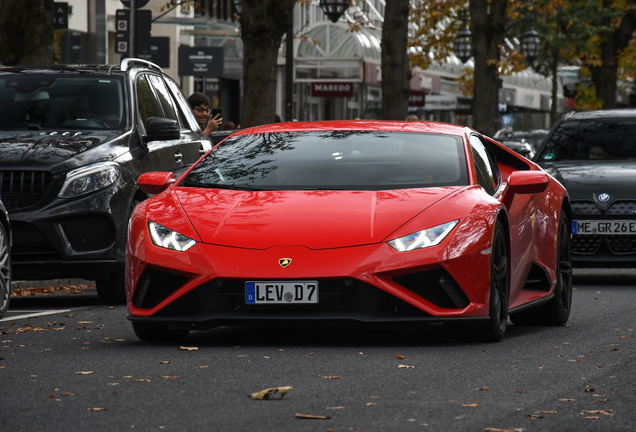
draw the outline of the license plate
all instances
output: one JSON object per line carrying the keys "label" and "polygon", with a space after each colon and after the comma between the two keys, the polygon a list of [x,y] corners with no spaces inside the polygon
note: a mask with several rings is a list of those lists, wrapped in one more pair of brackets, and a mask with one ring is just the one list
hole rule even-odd
{"label": "license plate", "polygon": [[318,303],[318,281],[250,281],[245,283],[245,300],[247,304],[313,304]]}
{"label": "license plate", "polygon": [[615,220],[611,221],[603,220],[580,220],[572,222],[572,234],[583,235],[636,235],[636,221]]}

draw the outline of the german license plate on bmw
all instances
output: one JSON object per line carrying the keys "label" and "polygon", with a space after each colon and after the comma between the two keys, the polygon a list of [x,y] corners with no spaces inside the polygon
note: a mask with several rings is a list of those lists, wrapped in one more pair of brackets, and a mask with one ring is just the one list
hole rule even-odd
{"label": "german license plate on bmw", "polygon": [[632,220],[579,220],[572,222],[572,234],[585,235],[632,235],[636,234],[636,221]]}
{"label": "german license plate on bmw", "polygon": [[318,281],[249,281],[245,283],[245,300],[247,304],[313,304],[318,303]]}

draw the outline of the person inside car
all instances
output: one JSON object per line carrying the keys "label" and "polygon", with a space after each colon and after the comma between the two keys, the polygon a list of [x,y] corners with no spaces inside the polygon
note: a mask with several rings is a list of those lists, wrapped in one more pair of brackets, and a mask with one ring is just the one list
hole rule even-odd
{"label": "person inside car", "polygon": [[216,131],[220,126],[222,122],[222,119],[218,113],[215,117],[211,117],[210,100],[205,94],[199,92],[195,92],[188,98],[188,102],[197,121],[204,135],[209,136],[211,132]]}
{"label": "person inside car", "polygon": [[594,146],[590,148],[589,155],[589,159],[591,160],[606,159],[608,156],[607,152],[601,147],[599,146]]}

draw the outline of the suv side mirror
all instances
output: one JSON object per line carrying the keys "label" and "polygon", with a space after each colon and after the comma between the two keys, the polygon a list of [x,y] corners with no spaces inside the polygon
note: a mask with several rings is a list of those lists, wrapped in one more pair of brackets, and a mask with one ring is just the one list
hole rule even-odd
{"label": "suv side mirror", "polygon": [[176,120],[158,117],[150,117],[147,122],[147,136],[143,138],[145,142],[160,140],[174,140],[180,138],[180,130]]}

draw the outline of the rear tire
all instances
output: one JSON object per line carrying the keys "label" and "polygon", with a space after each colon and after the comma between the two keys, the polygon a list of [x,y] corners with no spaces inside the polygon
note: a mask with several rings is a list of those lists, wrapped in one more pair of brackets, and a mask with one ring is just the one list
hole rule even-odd
{"label": "rear tire", "polygon": [[572,269],[570,231],[570,226],[568,218],[562,210],[559,225],[557,241],[556,284],[554,292],[554,296],[548,303],[537,308],[518,313],[510,316],[512,322],[516,325],[551,326],[559,326],[563,325],[568,321],[571,309],[573,276]]}
{"label": "rear tire", "polygon": [[4,225],[0,224],[0,317],[9,309],[11,286],[11,267],[10,244],[10,239],[7,231]]}
{"label": "rear tire", "polygon": [[187,338],[190,330],[169,330],[167,324],[132,321],[132,323],[134,332],[139,339],[143,341],[156,342],[174,342],[181,341]]}

